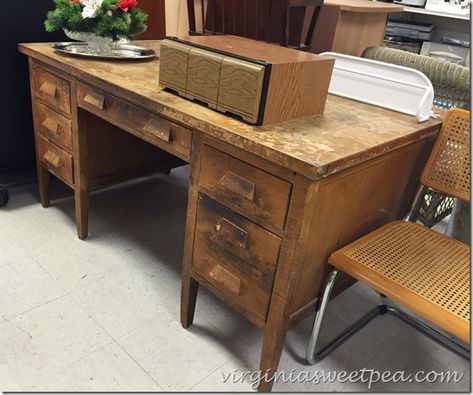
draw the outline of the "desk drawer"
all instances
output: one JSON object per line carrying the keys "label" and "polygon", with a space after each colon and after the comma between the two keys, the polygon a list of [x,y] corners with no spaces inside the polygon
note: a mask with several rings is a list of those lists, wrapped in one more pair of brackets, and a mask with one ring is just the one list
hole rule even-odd
{"label": "desk drawer", "polygon": [[290,183],[204,144],[202,145],[201,166],[199,185],[204,192],[219,202],[263,226],[280,230],[284,229],[292,185]]}
{"label": "desk drawer", "polygon": [[260,322],[265,322],[269,304],[281,243],[281,239],[277,236],[203,195],[199,195],[193,258],[193,270],[217,289],[223,298],[237,305],[250,315],[256,316]]}
{"label": "desk drawer", "polygon": [[72,124],[70,120],[50,109],[37,101],[35,101],[33,105],[34,106],[35,122],[35,127],[37,132],[46,139],[55,143],[67,150],[72,150]]}
{"label": "desk drawer", "polygon": [[40,98],[46,103],[53,108],[62,111],[67,114],[71,114],[71,101],[70,86],[68,81],[49,72],[48,72],[35,66],[33,68],[33,90],[35,95]]}
{"label": "desk drawer", "polygon": [[45,167],[53,174],[68,184],[73,184],[73,165],[72,156],[44,138],[38,135],[36,139],[36,144],[38,159],[44,167]]}
{"label": "desk drawer", "polygon": [[190,161],[190,156],[192,140],[192,131],[138,107],[95,88],[79,82],[78,87],[78,105],[81,107],[143,139],[187,161]]}

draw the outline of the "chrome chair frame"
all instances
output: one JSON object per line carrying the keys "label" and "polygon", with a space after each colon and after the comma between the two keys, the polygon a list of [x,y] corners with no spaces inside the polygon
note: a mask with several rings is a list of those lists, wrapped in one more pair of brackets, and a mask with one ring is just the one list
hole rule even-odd
{"label": "chrome chair frame", "polygon": [[[309,365],[313,365],[319,362],[375,318],[381,315],[388,314],[395,316],[408,324],[422,332],[438,343],[448,348],[466,359],[470,359],[470,350],[455,340],[448,337],[439,331],[400,309],[383,304],[375,307],[335,337],[324,347],[318,350],[320,334],[324,315],[327,309],[333,287],[338,273],[338,269],[333,269],[329,275],[323,291],[322,297],[319,301],[311,335],[306,348],[306,359]],[[415,221],[418,215],[426,188],[424,185],[421,185],[416,192],[414,200],[408,213],[404,218],[404,221]]]}

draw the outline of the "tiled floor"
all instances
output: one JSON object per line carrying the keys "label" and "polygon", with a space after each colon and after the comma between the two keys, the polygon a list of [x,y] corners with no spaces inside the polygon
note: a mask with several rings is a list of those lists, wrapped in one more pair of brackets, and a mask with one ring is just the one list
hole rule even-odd
{"label": "tiled floor", "polygon": [[[91,197],[90,238],[84,242],[76,238],[71,193],[59,183],[53,183],[54,206],[46,210],[38,205],[35,185],[13,191],[9,206],[0,210],[0,391],[150,391],[171,390],[220,391],[224,390],[243,391],[252,390],[250,378],[240,383],[223,382],[223,376],[236,370],[241,373],[257,369],[262,341],[262,333],[206,291],[200,290],[194,327],[187,331],[179,325],[180,278],[186,210],[188,169],[182,168],[167,176],[159,176],[97,193]],[[349,371],[361,369],[420,371],[458,371],[465,376],[459,383],[375,383],[370,389],[380,391],[468,391],[470,384],[469,363],[391,317],[382,317],[372,323],[316,367],[304,366],[303,358],[312,318],[305,321],[289,333],[280,367],[284,372]],[[379,296],[357,284],[332,302],[324,329],[325,337],[350,322],[379,301]],[[276,383],[276,391],[367,391],[367,383],[338,383]]]}

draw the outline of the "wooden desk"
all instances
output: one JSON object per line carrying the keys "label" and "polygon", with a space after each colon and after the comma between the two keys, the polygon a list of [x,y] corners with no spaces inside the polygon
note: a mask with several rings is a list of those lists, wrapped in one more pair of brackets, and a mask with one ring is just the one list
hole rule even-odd
{"label": "wooden desk", "polygon": [[361,56],[365,49],[372,46],[380,46],[384,39],[387,20],[389,13],[399,12],[403,12],[403,6],[395,4],[365,0],[325,0],[320,12],[314,34],[314,38],[311,52],[318,53],[329,51],[337,52],[350,55]]}
{"label": "wooden desk", "polygon": [[[329,97],[324,115],[261,127],[248,125],[161,90],[158,84],[159,60],[142,63],[112,63],[66,57],[53,52],[49,44],[23,44],[19,48],[30,60],[40,192],[43,205],[49,205],[47,182],[50,171],[75,190],[78,232],[81,239],[87,235],[88,194],[91,187],[137,174],[136,169],[170,168],[185,161],[191,163],[192,173],[190,182],[182,285],[181,322],[185,328],[192,324],[198,284],[205,286],[265,332],[260,370],[277,370],[286,332],[302,318],[313,313],[321,287],[328,270],[326,260],[331,252],[404,213],[440,123],[433,120],[420,124],[413,117],[336,97]],[[259,390],[270,390],[271,383],[261,382]],[[159,42],[148,42],[149,46],[159,50]],[[338,287],[346,287],[347,278]]]}

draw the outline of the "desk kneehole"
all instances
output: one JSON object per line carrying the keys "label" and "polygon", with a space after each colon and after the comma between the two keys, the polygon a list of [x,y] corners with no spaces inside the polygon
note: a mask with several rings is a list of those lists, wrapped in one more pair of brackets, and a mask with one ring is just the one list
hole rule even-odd
{"label": "desk kneehole", "polygon": [[186,161],[190,161],[191,148],[192,142],[192,131],[173,122],[167,120],[153,113],[128,102],[111,95],[99,89],[79,82],[77,91],[78,99],[78,105],[82,108],[107,121],[129,132],[136,135],[152,144],[164,149],[165,150]]}
{"label": "desk kneehole", "polygon": [[193,269],[215,292],[219,296],[240,311],[252,321],[261,324],[265,324],[282,240],[277,236],[225,207],[212,199],[201,194],[198,198],[197,216],[193,255]]}

